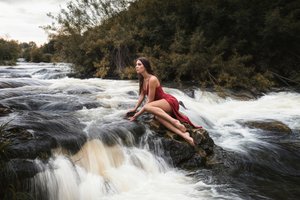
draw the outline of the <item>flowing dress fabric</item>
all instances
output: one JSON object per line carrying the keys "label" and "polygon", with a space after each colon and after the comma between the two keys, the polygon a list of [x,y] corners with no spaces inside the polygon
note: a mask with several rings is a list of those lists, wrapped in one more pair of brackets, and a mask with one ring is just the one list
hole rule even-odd
{"label": "flowing dress fabric", "polygon": [[[200,126],[196,126],[192,123],[188,117],[184,115],[179,112],[179,103],[177,99],[173,96],[164,92],[161,86],[158,86],[155,91],[155,94],[154,101],[156,100],[165,99],[170,105],[172,109],[172,113],[175,118],[184,123],[188,123],[189,124],[195,128],[203,128]],[[147,90],[147,92],[146,95],[148,92]]]}

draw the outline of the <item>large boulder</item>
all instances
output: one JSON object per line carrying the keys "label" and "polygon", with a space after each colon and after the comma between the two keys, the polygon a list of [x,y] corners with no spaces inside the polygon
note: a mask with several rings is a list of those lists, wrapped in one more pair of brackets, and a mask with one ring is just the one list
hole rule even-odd
{"label": "large boulder", "polygon": [[160,140],[164,149],[164,155],[170,158],[171,163],[176,167],[184,168],[189,169],[197,168],[202,166],[206,166],[207,162],[207,158],[213,153],[214,146],[215,146],[213,141],[206,130],[201,128],[194,128],[187,124],[185,124],[186,127],[191,136],[194,140],[195,146],[192,146],[186,142],[183,138],[176,134],[168,130],[156,120],[153,119],[146,122],[151,130],[156,134],[148,140],[149,146],[151,150],[155,150],[155,141]]}

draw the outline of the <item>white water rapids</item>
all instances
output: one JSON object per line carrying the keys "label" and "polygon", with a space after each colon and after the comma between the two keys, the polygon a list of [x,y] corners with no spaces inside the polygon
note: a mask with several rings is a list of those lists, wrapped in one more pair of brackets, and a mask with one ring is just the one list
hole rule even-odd
{"label": "white water rapids", "polygon": [[[91,139],[82,147],[80,151],[73,155],[68,154],[62,149],[53,149],[53,157],[46,163],[36,159],[36,163],[45,170],[36,175],[32,181],[33,188],[39,188],[39,192],[43,191],[52,200],[85,200],[89,199],[122,200],[156,199],[165,200],[179,199],[183,200],[196,199],[241,199],[235,192],[233,188],[227,185],[217,185],[206,184],[201,180],[196,180],[189,172],[174,168],[161,157],[150,152],[146,146],[126,146],[121,143],[114,146],[107,146],[98,139]],[[189,116],[192,122],[205,128],[218,146],[230,151],[247,153],[253,144],[268,146],[267,142],[261,139],[261,135],[256,130],[243,126],[241,122],[252,121],[278,120],[284,123],[294,130],[299,133],[300,127],[300,94],[289,92],[270,93],[254,100],[244,101],[220,98],[216,94],[199,90],[195,90],[195,98],[190,97],[181,91],[173,88],[164,88],[165,91],[175,96],[185,104],[187,110],[181,108],[181,112]],[[63,64],[54,67],[49,64],[30,64],[22,63],[17,66],[6,69],[8,72],[0,77],[11,81],[13,76],[7,75],[12,71],[19,71],[19,76],[29,75],[29,78],[18,78],[20,82],[31,83],[14,89],[14,93],[20,91],[25,92],[36,91],[52,93],[56,96],[64,95],[67,102],[74,94],[79,102],[89,100],[98,102],[103,106],[95,108],[84,108],[75,112],[77,118],[86,125],[84,131],[88,137],[94,127],[108,122],[125,120],[124,115],[129,108],[133,107],[137,100],[138,83],[134,81],[108,80],[98,79],[83,79],[67,78],[62,75],[68,73],[68,66]],[[226,194],[218,192],[221,187]],[[129,131],[127,137],[131,140],[131,135]],[[50,78],[57,74],[56,79]],[[1,90],[7,93],[9,89]],[[149,129],[146,134],[152,134]],[[130,94],[134,91],[135,95]]]}

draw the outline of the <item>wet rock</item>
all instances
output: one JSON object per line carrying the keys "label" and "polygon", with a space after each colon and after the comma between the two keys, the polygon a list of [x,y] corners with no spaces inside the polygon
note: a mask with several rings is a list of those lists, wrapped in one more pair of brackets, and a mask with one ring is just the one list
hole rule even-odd
{"label": "wet rock", "polygon": [[21,78],[19,79],[11,78],[9,79],[4,79],[0,80],[0,88],[16,88],[25,86],[40,85],[46,85],[46,84],[38,80],[34,80],[34,81],[30,78]]}
{"label": "wet rock", "polygon": [[131,91],[127,92],[128,95],[133,96],[137,96],[138,94],[137,93],[133,91]]}
{"label": "wet rock", "polygon": [[28,74],[10,74],[10,78],[33,78]]}
{"label": "wet rock", "polygon": [[30,139],[32,138],[32,134],[28,131],[24,129],[16,127],[13,128],[9,127],[9,123],[8,123],[4,125],[0,139],[0,143],[1,142],[9,141],[11,143],[16,140],[25,140]]}
{"label": "wet rock", "polygon": [[229,167],[232,165],[229,163],[233,162],[231,160],[232,157],[234,157],[234,153],[232,152],[226,151],[222,148],[216,145],[215,144],[213,153],[208,156],[207,158],[206,167],[210,168],[214,167],[217,168],[220,166],[224,166]]}
{"label": "wet rock", "polygon": [[0,199],[32,199],[30,195],[29,196],[28,185],[31,182],[27,181],[40,171],[36,165],[33,160],[23,159],[13,159],[8,162],[4,164],[0,159]]}
{"label": "wet rock", "polygon": [[46,157],[49,157],[51,153],[51,148],[53,148],[57,145],[53,139],[41,138],[37,138],[33,136],[31,132],[30,132],[25,129],[19,127],[15,127],[13,128],[8,128],[4,131],[2,133],[0,139],[0,143],[2,144],[6,144],[4,149],[3,147],[1,157],[1,159],[5,161],[6,160],[7,161],[11,159],[19,158],[28,159],[34,159],[38,157],[45,157],[45,155],[49,155]]}
{"label": "wet rock", "polygon": [[[82,130],[84,126],[75,118],[72,118],[68,113],[65,117],[62,114],[56,115],[35,112],[31,112],[26,114],[26,119],[21,124],[19,120],[14,120],[0,127],[0,200],[11,190],[10,186],[14,187],[14,191],[21,192],[24,188],[28,188],[28,179],[32,177],[41,170],[35,163],[34,159],[38,158],[40,160],[47,162],[52,155],[52,150],[61,147],[71,154],[78,152],[81,147],[86,141],[86,135]],[[25,186],[22,185],[24,182]]]}
{"label": "wet rock", "polygon": [[268,120],[266,121],[255,121],[241,122],[242,124],[251,128],[261,129],[262,130],[275,133],[283,133],[288,134],[292,133],[292,130],[285,124],[279,121],[273,120]]}
{"label": "wet rock", "polygon": [[132,146],[137,145],[141,138],[145,133],[145,126],[141,124],[137,123],[132,123],[127,120],[125,121],[118,121],[110,122],[101,126],[100,126],[96,124],[94,125],[96,126],[90,125],[87,131],[89,134],[89,139],[100,139],[104,144],[108,146],[112,146],[117,144],[121,142],[124,145],[128,146]]}
{"label": "wet rock", "polygon": [[48,69],[41,69],[33,73],[34,75],[39,74],[46,74],[50,72]]}
{"label": "wet rock", "polygon": [[84,105],[83,106],[87,108],[88,109],[90,109],[99,107],[103,107],[107,106],[98,102],[86,102],[82,104]]}
{"label": "wet rock", "polygon": [[[212,139],[206,130],[201,128],[194,128],[187,124],[185,125],[192,138],[194,139],[195,147],[194,147],[189,144],[182,138],[176,134],[168,130],[157,121],[154,119],[151,120],[146,123],[149,125],[150,129],[157,133],[156,137],[153,138],[152,141],[158,138],[160,139],[166,155],[170,157],[172,162],[175,167],[178,167],[190,169],[195,168],[206,165],[207,157],[213,153],[214,149],[214,143]],[[155,142],[150,141],[149,145],[151,150],[155,148]]]}
{"label": "wet rock", "polygon": [[46,159],[51,156],[51,150],[55,148],[60,147],[67,149],[70,152],[77,152],[86,141],[88,136],[82,131],[84,125],[79,122],[76,118],[72,118],[70,115],[66,116],[60,115],[57,116],[43,115],[43,113],[35,113],[31,112],[27,117],[27,124],[18,124],[14,121],[11,121],[1,132],[0,139],[0,143],[7,144],[3,151],[3,155],[6,160],[17,158],[32,159],[39,158]]}
{"label": "wet rock", "polygon": [[39,170],[33,160],[26,159],[13,159],[8,162],[5,165],[3,170],[1,170],[2,176],[1,175],[2,179],[4,176],[9,182],[15,180],[13,179],[18,179],[20,180],[33,177]]}
{"label": "wet rock", "polygon": [[193,98],[195,98],[195,88],[187,88],[189,89],[184,89],[184,93],[190,97]]}
{"label": "wet rock", "polygon": [[96,92],[103,92],[103,90],[96,87],[88,86],[90,87],[84,86],[86,87],[82,86],[73,86],[75,87],[71,87],[68,89],[66,91],[67,94],[92,94]]}
{"label": "wet rock", "polygon": [[213,91],[216,92],[220,97],[225,98],[230,97],[230,98],[239,100],[243,101],[247,101],[252,99],[256,99],[257,97],[261,96],[261,93],[254,89],[250,90],[233,90],[222,88],[217,88]]}
{"label": "wet rock", "polygon": [[12,111],[9,107],[5,106],[4,106],[0,104],[0,118],[2,116],[9,115],[7,114],[12,113]]}
{"label": "wet rock", "polygon": [[51,149],[55,148],[58,144],[54,140],[50,138],[47,141],[45,138],[36,140],[35,139],[23,141],[24,142],[19,142],[14,141],[5,149],[6,155],[9,159],[14,158],[34,159],[38,157],[41,158],[49,158],[51,154]]}

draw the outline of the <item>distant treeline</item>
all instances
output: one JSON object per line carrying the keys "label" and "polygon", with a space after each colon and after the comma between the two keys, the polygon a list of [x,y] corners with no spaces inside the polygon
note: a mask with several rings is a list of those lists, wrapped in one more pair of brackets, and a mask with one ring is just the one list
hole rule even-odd
{"label": "distant treeline", "polygon": [[0,38],[0,65],[16,65],[16,62],[18,58],[24,58],[26,61],[31,62],[51,62],[54,54],[55,54],[54,46],[54,42],[52,41],[40,47],[37,46],[36,43],[32,42],[26,43],[19,43],[18,41],[12,40],[7,40]]}
{"label": "distant treeline", "polygon": [[256,88],[260,90],[266,90],[273,86],[279,86],[300,85],[300,1],[296,0],[200,0],[122,0],[118,1],[108,0],[76,0],[69,2],[67,8],[61,10],[60,14],[56,16],[49,15],[55,23],[44,28],[49,32],[54,53],[52,59],[72,62],[79,77],[128,78],[135,78],[134,59],[140,56],[145,56],[150,58],[156,73],[162,81],[191,81],[198,86],[218,86],[236,89],[247,89]]}

